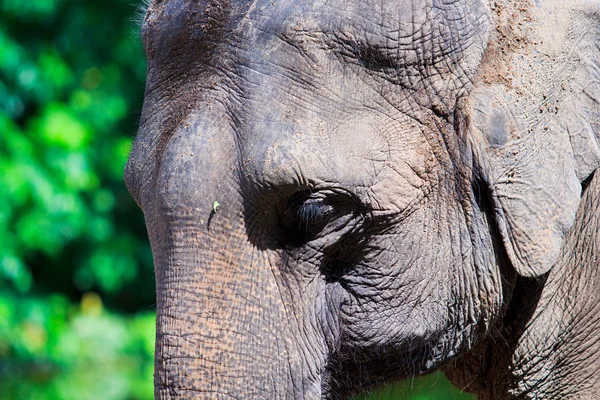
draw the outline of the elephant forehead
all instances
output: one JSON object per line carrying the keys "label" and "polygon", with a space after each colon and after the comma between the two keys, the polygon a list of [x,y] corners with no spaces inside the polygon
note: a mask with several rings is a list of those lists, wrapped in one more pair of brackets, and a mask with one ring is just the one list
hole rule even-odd
{"label": "elephant forehead", "polygon": [[262,135],[263,141],[260,147],[261,157],[252,157],[253,170],[259,173],[256,178],[274,186],[281,186],[289,184],[301,184],[307,181],[318,182],[328,182],[339,181],[342,176],[352,176],[354,184],[362,185],[366,175],[357,171],[370,171],[377,168],[377,164],[386,163],[389,156],[388,145],[383,137],[379,135],[369,121],[354,121],[334,127],[332,123],[324,121],[307,121],[302,125],[293,124],[287,129],[280,126],[273,129],[273,134],[266,137]]}
{"label": "elephant forehead", "polygon": [[266,127],[259,139],[253,138],[251,147],[242,145],[243,170],[254,182],[270,187],[316,187],[331,186],[344,187],[382,209],[402,209],[422,194],[435,160],[430,148],[420,131],[420,126],[406,117],[396,120],[390,118],[377,119],[368,114],[356,116],[336,125],[322,121],[283,129],[279,124],[271,129]]}
{"label": "elephant forehead", "polygon": [[[466,50],[468,40],[474,36],[482,34],[487,28],[489,10],[483,1],[404,0],[383,2],[370,0],[313,0],[279,0],[231,1],[211,0],[193,1],[179,0],[151,1],[142,27],[145,35],[160,37],[163,45],[201,39],[211,42],[224,42],[236,41],[244,37],[251,40],[253,44],[257,44],[256,30],[267,36],[274,36],[294,32],[314,33],[319,32],[331,33],[346,38],[356,38],[373,46],[392,49],[421,47],[425,43],[435,42],[435,47],[453,52],[458,51],[457,44]],[[223,32],[236,32],[233,36]]]}
{"label": "elephant forehead", "polygon": [[[238,38],[244,37],[252,43],[269,43],[273,37],[282,38],[300,48],[305,47],[306,43],[323,34],[323,46],[354,57],[373,56],[372,51],[379,52],[379,57],[383,57],[400,66],[405,65],[438,63],[442,58],[451,57],[454,63],[476,40],[481,42],[476,52],[483,46],[489,18],[489,10],[482,1],[451,1],[426,0],[410,1],[405,0],[380,2],[369,0],[348,1],[344,0],[295,1],[273,2],[269,0],[259,0],[254,3],[238,25]],[[253,45],[252,52],[258,51]]]}
{"label": "elephant forehead", "polygon": [[402,33],[413,32],[426,22],[432,19],[431,11],[437,8],[432,0],[381,2],[369,0],[361,0],[349,1],[345,0],[289,1],[282,1],[275,4],[269,0],[254,1],[247,14],[248,20],[257,22],[267,29],[272,30],[280,30],[293,22],[292,28],[300,28],[307,27],[314,31],[328,31],[334,29],[348,29],[353,28],[367,32],[379,32],[388,28],[391,33]]}

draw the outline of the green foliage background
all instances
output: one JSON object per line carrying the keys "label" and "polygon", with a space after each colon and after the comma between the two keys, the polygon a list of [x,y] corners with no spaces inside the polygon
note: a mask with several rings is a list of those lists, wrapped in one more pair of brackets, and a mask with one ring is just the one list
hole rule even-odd
{"label": "green foliage background", "polygon": [[[142,102],[145,71],[144,57],[134,20],[138,5],[130,0],[0,0],[0,399],[101,399],[106,400],[151,399],[154,337],[154,286],[151,255],[141,214],[123,185],[123,170],[133,139]],[[370,398],[450,399],[467,398],[438,374],[387,388],[374,394]]]}

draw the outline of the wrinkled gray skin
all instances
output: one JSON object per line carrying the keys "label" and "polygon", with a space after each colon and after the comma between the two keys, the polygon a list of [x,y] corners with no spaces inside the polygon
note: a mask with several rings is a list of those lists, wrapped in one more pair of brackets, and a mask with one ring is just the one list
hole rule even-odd
{"label": "wrinkled gray skin", "polygon": [[600,398],[600,176],[593,173],[600,164],[600,18],[597,1],[575,1],[395,0],[156,0],[150,3],[142,27],[148,62],[147,88],[139,132],[125,173],[128,188],[144,212],[155,260],[157,293],[157,327],[155,392],[157,398],[284,399],[342,398],[375,385],[443,369],[456,385],[485,399],[524,398]]}

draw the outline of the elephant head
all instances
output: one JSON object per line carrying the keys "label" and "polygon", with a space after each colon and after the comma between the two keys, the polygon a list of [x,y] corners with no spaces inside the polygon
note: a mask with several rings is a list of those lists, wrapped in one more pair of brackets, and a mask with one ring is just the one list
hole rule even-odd
{"label": "elephant head", "polygon": [[143,21],[142,34],[148,62],[147,86],[140,128],[126,170],[127,187],[144,212],[155,262],[157,297],[157,327],[155,393],[159,399],[186,398],[342,398],[379,383],[425,374],[475,353],[502,330],[521,281],[543,282],[555,265],[580,204],[582,185],[600,163],[599,135],[598,16],[589,2],[513,2],[477,0],[403,0],[376,2],[367,0],[152,0]]}

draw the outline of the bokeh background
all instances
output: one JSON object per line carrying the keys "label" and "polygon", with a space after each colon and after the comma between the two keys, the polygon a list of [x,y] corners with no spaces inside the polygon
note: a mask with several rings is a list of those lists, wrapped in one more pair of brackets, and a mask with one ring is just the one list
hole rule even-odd
{"label": "bokeh background", "polygon": [[[123,182],[123,169],[134,138],[143,98],[145,63],[136,20],[140,19],[139,2],[129,0],[0,0],[0,399],[97,400],[153,399],[152,383],[154,336],[154,285],[151,252],[147,241],[142,214],[128,194]],[[382,389],[369,395],[368,399],[472,399],[449,384],[440,373]]]}

